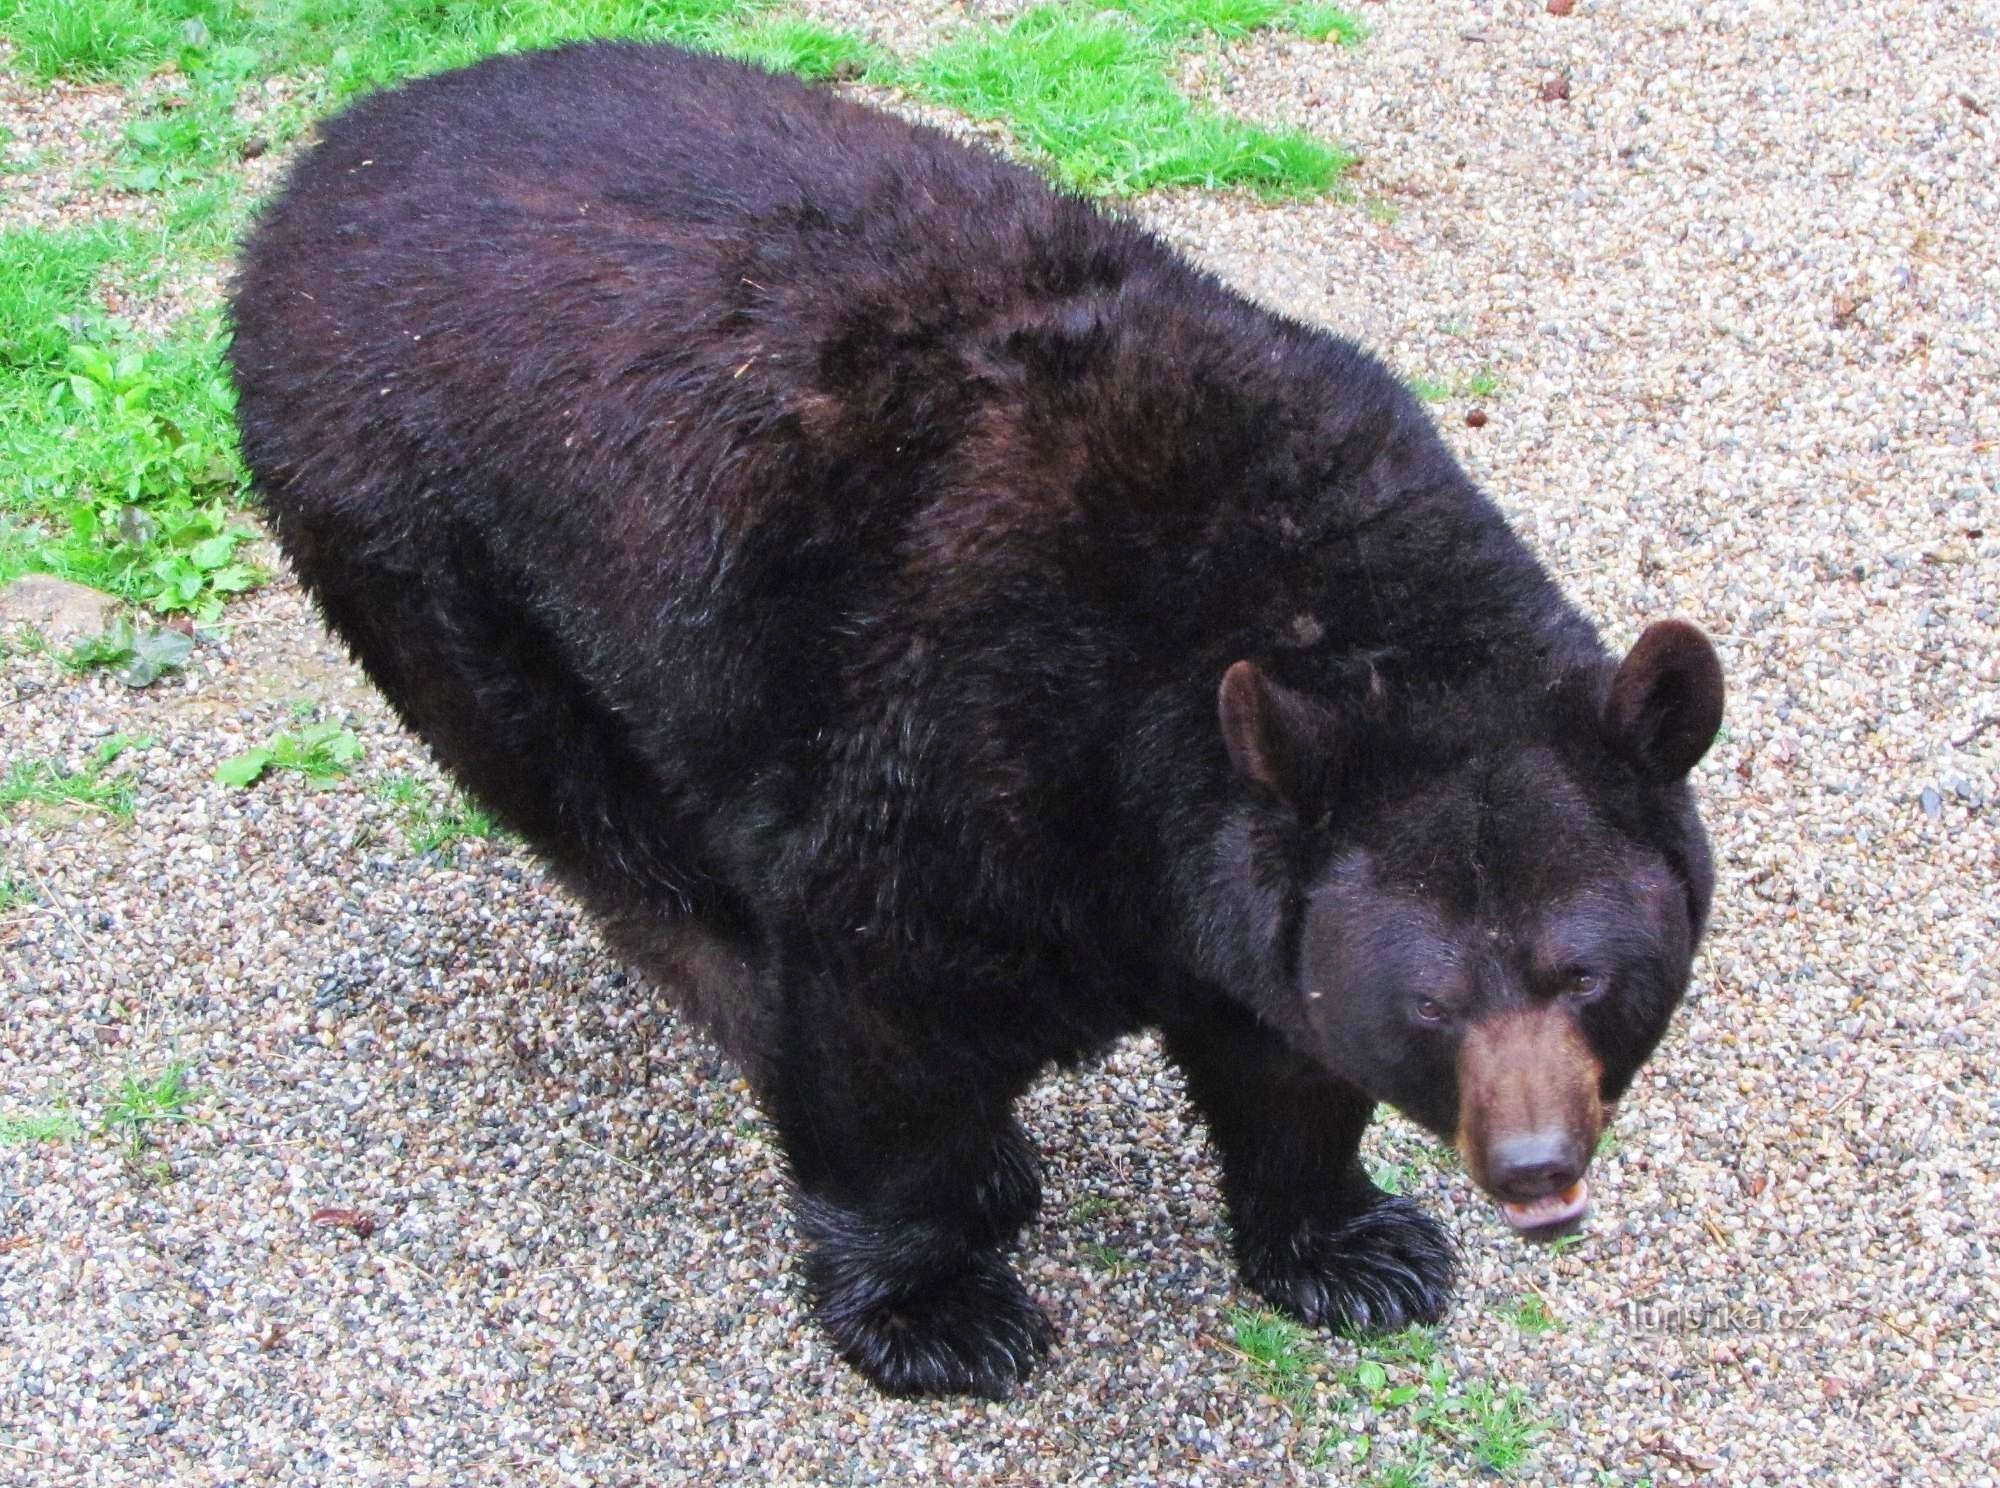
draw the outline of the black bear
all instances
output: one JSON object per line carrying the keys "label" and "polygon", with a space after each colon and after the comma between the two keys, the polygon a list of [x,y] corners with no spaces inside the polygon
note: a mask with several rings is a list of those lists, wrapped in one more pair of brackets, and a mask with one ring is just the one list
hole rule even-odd
{"label": "black bear", "polygon": [[1356,1144],[1384,1100],[1461,1147],[1470,1175],[1531,1235],[1574,1223],[1601,1122],[1669,1023],[1709,906],[1713,871],[1685,778],[1719,728],[1723,680],[1700,631],[1664,620],[1617,661],[1455,462],[1399,381],[1354,345],[1249,303],[1142,231],[982,151],[787,79],[661,46],[590,44],[489,61],[373,96],[327,124],[249,239],[232,303],[243,452],[281,543],[332,627],[448,769],[553,866],[630,959],[680,996],[739,1062],[777,1128],[791,1170],[811,1303],[843,1355],[886,1391],[1006,1393],[1051,1344],[1051,1327],[1004,1257],[1040,1198],[1036,1158],[1011,1108],[1031,1080],[1140,1028],[1157,1029],[1213,1139],[1246,1283],[1307,1322],[1387,1330],[1440,1317],[1454,1281],[1454,1248],[1433,1221],[1365,1178]]}

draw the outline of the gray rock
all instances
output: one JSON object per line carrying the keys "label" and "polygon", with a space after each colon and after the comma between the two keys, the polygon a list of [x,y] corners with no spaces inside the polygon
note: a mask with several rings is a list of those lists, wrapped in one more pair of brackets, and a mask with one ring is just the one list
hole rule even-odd
{"label": "gray rock", "polygon": [[29,574],[0,589],[0,629],[28,626],[37,630],[54,646],[67,647],[102,634],[113,616],[123,607],[123,600],[74,582],[43,574]]}

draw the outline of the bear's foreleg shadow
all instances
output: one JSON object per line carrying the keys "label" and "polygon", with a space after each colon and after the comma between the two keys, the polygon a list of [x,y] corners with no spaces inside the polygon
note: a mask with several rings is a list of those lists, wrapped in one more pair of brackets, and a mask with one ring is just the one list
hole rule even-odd
{"label": "bear's foreleg shadow", "polygon": [[1368,1178],[1359,1158],[1360,1140],[1373,1115],[1373,1102],[1353,1087],[1319,1069],[1242,1011],[1228,1008],[1205,1018],[1174,1023],[1163,1030],[1167,1053],[1181,1069],[1219,1157],[1238,1266],[1246,1283],[1275,1306],[1308,1324],[1382,1334],[1441,1320],[1448,1307],[1457,1273],[1456,1249],[1447,1233],[1409,1200],[1385,1193]]}

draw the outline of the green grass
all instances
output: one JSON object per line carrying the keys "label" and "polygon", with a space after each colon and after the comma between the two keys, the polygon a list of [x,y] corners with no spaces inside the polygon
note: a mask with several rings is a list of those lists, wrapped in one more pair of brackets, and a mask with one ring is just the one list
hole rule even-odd
{"label": "green grass", "polygon": [[1230,1317],[1235,1345],[1259,1385],[1275,1398],[1295,1408],[1302,1407],[1310,1396],[1309,1352],[1316,1350],[1310,1333],[1298,1323],[1276,1312],[1261,1310],[1239,1310]]}
{"label": "green grass", "polygon": [[92,299],[105,268],[132,256],[143,235],[126,225],[102,223],[59,230],[16,228],[0,232],[0,375],[34,369],[50,375],[64,369],[73,338],[63,324],[74,317],[102,321],[103,311]]}
{"label": "green grass", "polygon": [[729,25],[718,30],[711,39],[716,50],[773,71],[792,73],[809,80],[850,79],[893,71],[893,63],[875,48],[859,38],[798,18],[780,16]]}
{"label": "green grass", "polygon": [[1077,1201],[1071,1208],[1070,1217],[1073,1222],[1088,1223],[1101,1217],[1110,1211],[1112,1207],[1111,1200],[1101,1195],[1090,1195]]}
{"label": "green grass", "polygon": [[0,914],[7,914],[27,907],[38,902],[38,896],[32,886],[14,876],[11,871],[0,870]]}
{"label": "green grass", "polygon": [[[1499,1389],[1482,1380],[1460,1384],[1443,1355],[1436,1330],[1415,1327],[1387,1337],[1351,1339],[1359,1356],[1336,1377],[1346,1396],[1315,1394],[1314,1367],[1323,1353],[1313,1334],[1281,1314],[1259,1310],[1234,1313],[1230,1321],[1236,1349],[1257,1383],[1319,1436],[1312,1463],[1322,1465],[1344,1444],[1356,1459],[1375,1463],[1374,1483],[1415,1483],[1426,1479],[1434,1448],[1448,1453],[1455,1461],[1505,1476],[1526,1463],[1549,1428],[1531,1414],[1519,1387]],[[1415,1452],[1392,1464],[1374,1453],[1374,1431],[1392,1428],[1419,1437]]]}
{"label": "green grass", "polygon": [[151,740],[115,736],[98,747],[82,770],[68,772],[49,760],[18,760],[0,780],[0,805],[30,804],[44,807],[74,805],[102,811],[122,820],[129,820],[136,808],[130,778],[106,774],[110,767],[128,748],[149,746]]}
{"label": "green grass", "polygon": [[0,1146],[60,1142],[74,1139],[81,1135],[81,1126],[75,1116],[66,1111],[56,1111],[11,1115],[0,1112]]}
{"label": "green grass", "polygon": [[71,335],[66,320],[52,320],[30,363],[0,373],[0,459],[11,475],[0,487],[0,583],[27,571],[47,572],[112,594],[162,614],[186,613],[204,622],[216,618],[226,597],[256,587],[264,576],[237,554],[250,531],[233,513],[243,482],[232,426],[233,399],[219,362],[221,336],[214,314],[205,314],[151,344],[136,343],[85,317],[88,339],[68,339],[59,367],[45,364],[55,337]]}
{"label": "green grass", "polygon": [[168,40],[189,20],[217,7],[202,0],[14,0],[0,5],[0,30],[18,47],[18,66],[35,82],[59,76],[81,79],[129,77],[164,59]]}
{"label": "green grass", "polygon": [[331,785],[349,773],[363,749],[354,731],[334,721],[307,725],[295,731],[282,731],[265,744],[227,759],[213,771],[215,780],[229,786],[248,787],[273,772],[298,773],[318,788]]}
{"label": "green grass", "polygon": [[1196,103],[1180,92],[1172,77],[1177,55],[1205,37],[1232,38],[1311,13],[1315,23],[1326,20],[1324,8],[1287,6],[1262,0],[1122,0],[1109,7],[1069,0],[1034,7],[1004,24],[981,22],[910,65],[904,79],[916,92],[976,119],[1003,121],[1017,141],[1061,183],[1078,190],[1117,195],[1173,187],[1238,188],[1272,199],[1311,197],[1329,191],[1353,159],[1346,152],[1302,132],[1247,123]]}
{"label": "green grass", "polygon": [[[0,33],[16,46],[11,69],[33,83],[62,78],[144,84],[144,109],[125,125],[100,185],[157,203],[156,221],[0,232],[0,504],[0,582],[34,570],[93,586],[155,613],[209,621],[264,577],[240,558],[245,477],[235,445],[220,317],[203,310],[161,335],[141,336],[105,310],[107,286],[138,295],[225,255],[253,206],[243,162],[254,134],[264,149],[281,147],[345,99],[417,74],[591,35],[673,41],[816,79],[867,76],[979,119],[1002,121],[1022,150],[1067,187],[1112,196],[1166,187],[1238,188],[1269,199],[1309,197],[1331,189],[1350,161],[1339,148],[1301,132],[1234,118],[1183,94],[1176,81],[1189,55],[1278,29],[1318,42],[1353,43],[1362,29],[1344,10],[1294,0],[1049,0],[1004,23],[974,22],[921,58],[891,58],[859,38],[786,13],[780,0],[0,0]],[[265,109],[262,83],[284,79],[286,101]]]}
{"label": "green grass", "polygon": [[1556,1330],[1561,1326],[1543,1298],[1536,1294],[1530,1293],[1519,1298],[1511,1311],[1510,1317],[1516,1327],[1531,1336],[1539,1336]]}
{"label": "green grass", "polygon": [[189,1107],[204,1093],[190,1083],[187,1064],[175,1060],[159,1073],[150,1077],[127,1076],[109,1093],[104,1118],[105,1130],[114,1133],[124,1131],[135,1154],[144,1148],[149,1131],[154,1126],[192,1121]]}
{"label": "green grass", "polygon": [[1378,1417],[1406,1422],[1428,1438],[1484,1469],[1504,1476],[1525,1463],[1549,1428],[1530,1414],[1524,1392],[1517,1385],[1499,1389],[1486,1381],[1458,1382],[1440,1351],[1435,1333],[1427,1329],[1411,1329],[1392,1337],[1362,1342],[1363,1357],[1343,1374],[1343,1381]]}
{"label": "green grass", "polygon": [[1482,370],[1449,380],[1418,377],[1410,380],[1409,385],[1418,398],[1425,402],[1439,402],[1455,399],[1491,399],[1501,394],[1505,385],[1498,373],[1490,369]]}
{"label": "green grass", "polygon": [[1089,1242],[1082,1248],[1086,1263],[1096,1270],[1115,1278],[1124,1274],[1130,1267],[1130,1261],[1117,1248],[1102,1242]]}
{"label": "green grass", "polygon": [[400,774],[387,777],[376,786],[376,793],[397,810],[407,846],[418,854],[431,854],[462,840],[486,840],[494,836],[498,828],[490,815],[456,793],[441,801],[415,777]]}

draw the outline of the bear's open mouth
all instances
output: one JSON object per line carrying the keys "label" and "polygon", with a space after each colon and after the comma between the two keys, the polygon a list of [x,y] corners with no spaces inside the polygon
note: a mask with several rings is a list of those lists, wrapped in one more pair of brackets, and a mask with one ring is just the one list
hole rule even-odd
{"label": "bear's open mouth", "polygon": [[1501,1201],[1500,1207],[1509,1225],[1531,1238],[1551,1238],[1557,1232],[1572,1228],[1587,1213],[1589,1194],[1587,1180],[1580,1180],[1565,1191],[1524,1203]]}

